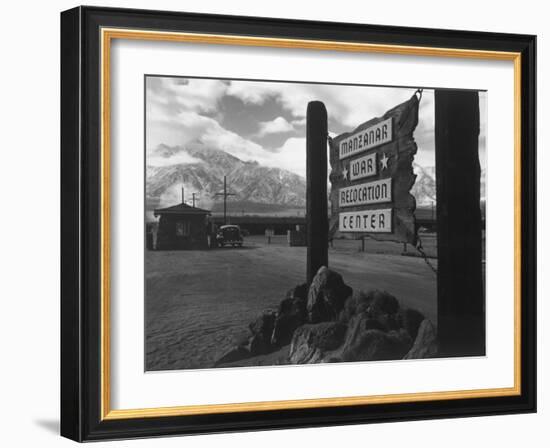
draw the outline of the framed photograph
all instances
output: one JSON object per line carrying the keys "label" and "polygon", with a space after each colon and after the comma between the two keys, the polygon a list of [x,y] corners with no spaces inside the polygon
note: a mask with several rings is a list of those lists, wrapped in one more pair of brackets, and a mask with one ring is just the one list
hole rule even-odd
{"label": "framed photograph", "polygon": [[536,412],[536,347],[535,36],[88,7],[79,7],[61,13],[62,322],[61,335],[61,434],[76,441]]}

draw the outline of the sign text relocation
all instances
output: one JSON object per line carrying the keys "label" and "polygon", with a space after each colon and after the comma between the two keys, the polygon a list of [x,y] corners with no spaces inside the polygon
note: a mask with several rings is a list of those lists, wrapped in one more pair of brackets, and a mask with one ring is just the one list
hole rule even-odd
{"label": "sign text relocation", "polygon": [[392,179],[390,178],[369,182],[340,189],[338,194],[339,198],[339,207],[345,207],[382,203],[392,201]]}

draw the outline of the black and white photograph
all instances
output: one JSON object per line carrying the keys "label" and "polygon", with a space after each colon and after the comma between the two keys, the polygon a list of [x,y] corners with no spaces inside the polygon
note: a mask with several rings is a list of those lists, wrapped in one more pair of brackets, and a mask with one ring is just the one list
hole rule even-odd
{"label": "black and white photograph", "polygon": [[145,326],[145,371],[155,371],[384,361],[409,362],[417,358],[485,356],[485,217],[486,149],[488,92],[483,90],[438,89],[422,86],[387,86],[310,83],[287,81],[202,78],[153,74],[144,76],[145,146],[144,150]]}

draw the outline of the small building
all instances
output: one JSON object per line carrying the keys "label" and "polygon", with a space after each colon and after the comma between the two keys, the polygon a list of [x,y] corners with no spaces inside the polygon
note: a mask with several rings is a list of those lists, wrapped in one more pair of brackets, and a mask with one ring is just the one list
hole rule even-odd
{"label": "small building", "polygon": [[208,220],[218,226],[226,224],[234,224],[239,226],[241,230],[251,235],[265,235],[265,231],[269,229],[273,232],[272,235],[286,235],[289,230],[296,230],[296,226],[306,227],[306,216],[269,216],[247,215],[233,215],[224,220],[224,216],[213,216]]}
{"label": "small building", "polygon": [[204,249],[208,248],[208,227],[207,216],[210,215],[210,211],[182,203],[177,205],[165,208],[154,210],[154,217],[160,216],[156,238],[156,250],[162,250],[193,249]]}

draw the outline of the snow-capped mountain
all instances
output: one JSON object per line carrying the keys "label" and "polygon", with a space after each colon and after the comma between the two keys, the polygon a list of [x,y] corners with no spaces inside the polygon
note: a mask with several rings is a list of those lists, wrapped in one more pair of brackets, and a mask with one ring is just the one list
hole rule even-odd
{"label": "snow-capped mountain", "polygon": [[246,203],[249,213],[254,211],[254,204],[258,204],[258,209],[265,211],[267,205],[273,205],[275,209],[288,208],[304,208],[306,199],[306,184],[304,178],[287,170],[263,166],[256,162],[244,161],[224,151],[206,146],[200,143],[173,147],[160,144],[147,158],[146,182],[147,210],[173,205],[181,202],[181,188],[185,187],[185,195],[187,200],[194,192],[199,200],[197,205],[207,209],[217,208],[217,203],[223,202],[223,197],[214,195],[223,191],[224,176],[227,176],[227,191],[234,194],[229,200],[234,203]]}

